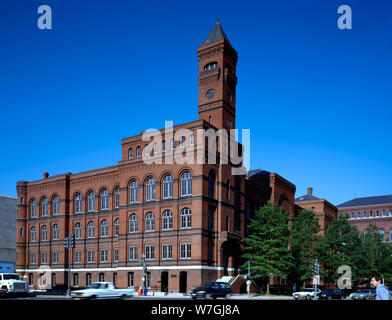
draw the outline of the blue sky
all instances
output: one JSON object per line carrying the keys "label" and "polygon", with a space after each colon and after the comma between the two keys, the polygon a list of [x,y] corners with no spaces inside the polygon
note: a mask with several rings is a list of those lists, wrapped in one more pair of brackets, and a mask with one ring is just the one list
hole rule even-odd
{"label": "blue sky", "polygon": [[[392,130],[391,126],[392,76],[392,6],[390,1],[287,0],[283,1],[134,1],[16,0],[3,3],[0,13],[0,98],[1,118],[0,195],[16,196],[16,181],[21,180],[38,180],[46,170],[52,175],[67,172],[76,172],[114,164],[121,159],[121,138],[139,134],[141,130],[164,127],[164,120],[173,119],[176,124],[197,120],[198,89],[197,82],[198,63],[196,51],[219,18],[225,32],[238,53],[237,128],[251,129],[251,169],[259,168],[278,173],[298,186],[296,196],[304,195],[308,186],[314,187],[314,195],[324,198],[335,204],[357,197],[392,193]],[[53,9],[53,30],[37,29],[37,8],[44,3]],[[351,5],[353,15],[352,30],[340,30],[337,26],[337,8],[343,4]]]}

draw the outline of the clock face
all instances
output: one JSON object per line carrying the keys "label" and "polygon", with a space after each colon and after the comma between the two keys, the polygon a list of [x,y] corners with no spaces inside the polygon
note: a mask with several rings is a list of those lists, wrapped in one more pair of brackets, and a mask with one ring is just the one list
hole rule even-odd
{"label": "clock face", "polygon": [[213,98],[215,94],[215,90],[213,89],[211,89],[207,91],[206,95],[207,99],[211,99]]}

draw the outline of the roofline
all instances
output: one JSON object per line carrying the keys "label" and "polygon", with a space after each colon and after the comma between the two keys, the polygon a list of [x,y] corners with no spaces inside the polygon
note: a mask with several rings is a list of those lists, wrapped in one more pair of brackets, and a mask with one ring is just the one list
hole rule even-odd
{"label": "roofline", "polygon": [[375,204],[369,205],[362,205],[341,207],[337,206],[338,209],[343,209],[354,208],[371,207],[378,207],[386,205],[392,205],[392,202],[388,203]]}

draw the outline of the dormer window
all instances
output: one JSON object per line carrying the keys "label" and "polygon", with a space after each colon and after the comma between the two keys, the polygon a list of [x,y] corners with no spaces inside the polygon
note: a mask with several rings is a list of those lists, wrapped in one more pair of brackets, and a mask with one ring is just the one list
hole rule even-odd
{"label": "dormer window", "polygon": [[212,70],[217,68],[217,62],[213,62],[208,64],[204,67],[204,71],[207,71]]}

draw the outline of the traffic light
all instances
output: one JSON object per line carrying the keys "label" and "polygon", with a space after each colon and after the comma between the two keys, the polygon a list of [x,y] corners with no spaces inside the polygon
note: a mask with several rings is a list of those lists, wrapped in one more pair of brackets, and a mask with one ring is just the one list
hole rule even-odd
{"label": "traffic light", "polygon": [[67,236],[64,240],[64,246],[65,248],[69,248],[69,239]]}
{"label": "traffic light", "polygon": [[147,266],[149,265],[144,265],[143,267],[143,271],[146,275],[147,270]]}
{"label": "traffic light", "polygon": [[317,275],[319,274],[319,264],[315,263],[314,265],[313,263],[312,269],[314,274]]}
{"label": "traffic light", "polygon": [[71,248],[74,248],[75,246],[75,236],[72,232],[71,237]]}

